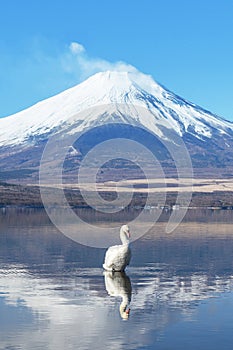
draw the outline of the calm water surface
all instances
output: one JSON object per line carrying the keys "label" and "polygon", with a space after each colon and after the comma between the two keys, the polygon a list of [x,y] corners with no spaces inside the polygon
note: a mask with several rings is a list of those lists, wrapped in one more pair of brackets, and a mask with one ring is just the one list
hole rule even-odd
{"label": "calm water surface", "polygon": [[[0,210],[0,349],[17,350],[42,349],[46,350],[89,349],[162,349],[171,350],[193,349],[230,350],[233,345],[233,220],[231,211],[215,211],[189,212],[184,221],[172,235],[164,234],[164,222],[158,222],[150,233],[132,244],[132,261],[125,274],[104,274],[102,268],[105,250],[86,247],[72,241],[55,230],[42,210]],[[124,311],[126,304],[130,309],[129,317]],[[162,221],[166,221],[166,215]]]}

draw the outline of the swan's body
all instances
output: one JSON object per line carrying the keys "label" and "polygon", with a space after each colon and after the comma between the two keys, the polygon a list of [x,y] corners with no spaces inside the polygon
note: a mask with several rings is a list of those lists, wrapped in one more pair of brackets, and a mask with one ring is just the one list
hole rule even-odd
{"label": "swan's body", "polygon": [[130,311],[129,306],[131,299],[132,290],[131,283],[129,277],[124,273],[126,272],[110,272],[106,271],[104,272],[105,280],[105,287],[109,295],[115,297],[121,297],[122,299],[119,309],[121,317],[125,320],[129,318],[129,315]]}
{"label": "swan's body", "polygon": [[120,237],[122,242],[122,245],[118,245],[109,247],[105,255],[105,260],[103,266],[104,269],[108,271],[124,271],[126,267],[129,263],[131,258],[131,252],[129,246],[129,239],[130,237],[129,228],[126,224],[121,227],[120,233]]}

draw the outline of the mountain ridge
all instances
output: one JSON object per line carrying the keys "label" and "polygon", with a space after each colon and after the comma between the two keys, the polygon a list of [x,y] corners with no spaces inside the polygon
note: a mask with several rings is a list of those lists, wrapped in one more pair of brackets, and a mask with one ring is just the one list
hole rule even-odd
{"label": "mountain ridge", "polygon": [[[139,72],[124,72],[108,71],[95,74],[80,84],[42,101],[22,111],[0,120],[0,166],[4,169],[38,169],[42,153],[47,142],[51,137],[56,136],[58,140],[74,135],[77,139],[87,133],[87,138],[82,137],[82,143],[75,144],[75,150],[69,153],[67,162],[69,171],[76,169],[83,155],[82,148],[88,150],[87,143],[93,145],[93,140],[102,141],[120,135],[150,146],[154,154],[159,156],[163,166],[170,168],[172,163],[167,160],[167,150],[159,146],[165,142],[175,143],[174,139],[181,138],[189,151],[194,167],[204,169],[205,167],[228,168],[233,165],[233,123],[217,116],[173,93],[156,82],[149,76]],[[228,169],[226,173],[232,173]]]}
{"label": "mountain ridge", "polygon": [[[103,73],[98,73],[79,84],[54,96],[44,100],[22,111],[7,117],[0,120],[0,146],[6,146],[24,143],[34,135],[42,135],[52,134],[67,126],[66,124],[71,118],[74,123],[80,122],[81,124],[77,131],[83,131],[87,126],[91,128],[92,121],[87,125],[80,114],[92,108],[108,105],[115,106],[116,112],[120,114],[121,108],[123,114],[132,116],[139,119],[139,124],[145,127],[156,134],[159,133],[159,125],[161,124],[176,131],[181,137],[186,133],[190,133],[200,138],[206,137],[211,138],[211,128],[220,128],[220,133],[227,133],[228,130],[233,131],[233,124],[172,93],[158,84],[149,76],[139,73],[132,73],[108,71]],[[146,109],[147,118],[140,118],[139,113],[134,108]],[[103,114],[107,112],[103,110]]]}

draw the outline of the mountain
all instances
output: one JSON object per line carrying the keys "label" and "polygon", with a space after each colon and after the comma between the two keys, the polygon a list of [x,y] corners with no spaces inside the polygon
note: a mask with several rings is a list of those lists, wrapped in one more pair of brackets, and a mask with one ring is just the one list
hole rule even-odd
{"label": "mountain", "polygon": [[66,163],[68,171],[72,171],[85,153],[97,142],[115,137],[124,137],[136,140],[148,147],[156,154],[164,167],[171,167],[168,151],[164,146],[164,142],[174,143],[177,137],[182,139],[190,153],[194,168],[199,169],[209,168],[222,169],[222,173],[227,173],[232,164],[233,158],[233,124],[178,96],[157,83],[149,76],[136,71],[131,73],[125,72],[108,71],[95,74],[80,84],[57,95],[40,102],[25,110],[0,120],[0,164],[1,168],[0,177],[4,175],[2,170],[11,172],[12,176],[21,177],[22,171],[30,174],[38,168],[43,150],[48,140],[54,136],[61,140],[68,136],[81,135],[79,142],[74,142],[69,151]]}

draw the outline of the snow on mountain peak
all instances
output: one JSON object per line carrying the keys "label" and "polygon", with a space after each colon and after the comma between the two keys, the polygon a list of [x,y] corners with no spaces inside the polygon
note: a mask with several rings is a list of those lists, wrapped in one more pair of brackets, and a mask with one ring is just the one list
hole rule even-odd
{"label": "snow on mountain peak", "polygon": [[[98,108],[101,107],[101,115],[106,114],[112,115],[118,113],[124,123],[124,117],[130,117],[133,122],[150,130],[159,136],[163,137],[161,126],[175,130],[181,137],[186,131],[199,138],[212,136],[212,128],[219,129],[224,133],[229,129],[233,130],[233,124],[215,116],[214,115],[195,105],[186,101],[165,89],[154,81],[153,78],[140,72],[135,69],[135,71],[127,72],[109,71],[97,73],[78,85],[36,104],[29,108],[8,117],[0,119],[0,146],[5,146],[18,144],[27,142],[31,137],[53,133],[65,127],[67,123],[73,122],[80,125],[73,130],[78,133],[88,127],[98,125],[99,116]],[[99,107],[90,115],[85,115],[85,112],[92,107]],[[141,112],[143,108],[145,113]],[[107,118],[104,122],[108,122]]]}

